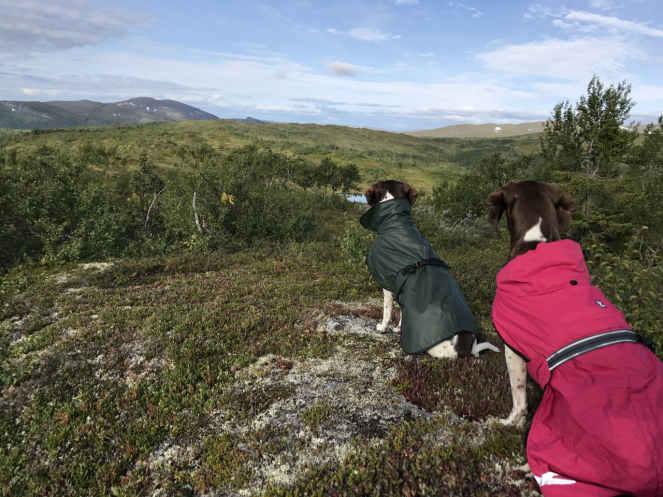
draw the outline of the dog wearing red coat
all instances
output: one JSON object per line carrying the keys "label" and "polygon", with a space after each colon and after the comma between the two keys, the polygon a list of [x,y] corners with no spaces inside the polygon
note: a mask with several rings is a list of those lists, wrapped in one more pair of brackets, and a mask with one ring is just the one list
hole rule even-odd
{"label": "dog wearing red coat", "polygon": [[641,497],[663,497],[663,364],[632,329],[624,316],[591,281],[581,248],[575,241],[559,239],[569,222],[573,205],[572,199],[557,186],[540,182],[526,181],[506,185],[489,196],[490,218],[496,223],[505,215],[511,240],[510,260],[497,276],[497,287],[492,314],[495,327],[507,345],[506,357],[513,398],[513,409],[503,424],[523,426],[527,410],[525,385],[527,373],[544,389],[542,400],[533,418],[527,441],[528,464],[545,497],[579,496],[610,497],[625,495]]}

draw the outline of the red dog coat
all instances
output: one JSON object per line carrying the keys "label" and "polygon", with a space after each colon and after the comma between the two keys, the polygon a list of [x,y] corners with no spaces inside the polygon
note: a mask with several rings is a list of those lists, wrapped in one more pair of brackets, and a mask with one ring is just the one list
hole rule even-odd
{"label": "red dog coat", "polygon": [[622,313],[611,304],[599,289],[591,285],[590,277],[580,246],[572,240],[538,244],[536,249],[516,257],[499,272],[492,315],[495,327],[505,342],[527,360],[528,373],[544,390],[543,398],[533,419],[527,443],[527,461],[545,497],[568,496],[608,497],[623,494],[646,497],[663,496],[663,363],[646,347],[638,343],[617,343],[572,358],[550,371],[547,360],[554,353],[578,340],[605,332],[631,329]]}

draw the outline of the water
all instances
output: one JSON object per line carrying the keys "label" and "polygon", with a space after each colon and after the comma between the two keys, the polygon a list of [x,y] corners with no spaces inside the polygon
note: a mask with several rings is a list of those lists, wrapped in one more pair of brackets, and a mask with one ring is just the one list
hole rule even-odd
{"label": "water", "polygon": [[345,194],[346,200],[352,203],[366,204],[367,202],[365,196],[362,194],[358,194],[354,193],[356,194]]}

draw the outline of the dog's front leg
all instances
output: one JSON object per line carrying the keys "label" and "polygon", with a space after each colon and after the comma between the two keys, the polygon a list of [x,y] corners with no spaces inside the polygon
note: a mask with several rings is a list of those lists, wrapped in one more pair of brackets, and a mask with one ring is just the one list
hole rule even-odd
{"label": "dog's front leg", "polygon": [[382,291],[384,296],[383,311],[383,318],[381,323],[377,325],[377,331],[383,331],[387,330],[392,317],[393,301],[393,293],[386,289]]}
{"label": "dog's front leg", "polygon": [[403,308],[399,306],[399,321],[397,327],[393,330],[397,333],[401,331],[402,324],[403,318]]}
{"label": "dog's front leg", "polygon": [[524,359],[507,346],[505,346],[505,354],[510,383],[512,396],[512,410],[508,417],[499,421],[504,425],[521,427],[525,425],[527,410],[526,383],[527,376],[526,365]]}

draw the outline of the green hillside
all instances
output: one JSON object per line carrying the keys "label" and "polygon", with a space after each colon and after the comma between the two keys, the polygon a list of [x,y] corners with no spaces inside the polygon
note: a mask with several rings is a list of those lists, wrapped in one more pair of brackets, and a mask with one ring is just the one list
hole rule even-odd
{"label": "green hillside", "polygon": [[254,144],[280,152],[314,161],[327,157],[341,163],[355,163],[362,174],[361,185],[367,185],[378,179],[389,177],[408,181],[420,189],[429,190],[440,181],[461,173],[484,157],[497,152],[508,154],[534,152],[538,146],[538,138],[528,137],[500,140],[423,139],[401,134],[351,127],[293,124],[255,123],[227,120],[215,121],[195,121],[123,127],[105,127],[35,132],[16,136],[7,146],[7,150],[28,151],[37,149],[42,146],[65,147],[70,151],[86,151],[93,167],[95,154],[103,157],[104,167],[117,168],[133,167],[142,155],[160,168],[177,170],[190,165],[189,155],[198,148],[207,147],[218,153],[225,153],[242,146]]}
{"label": "green hillside", "polygon": [[450,138],[501,138],[528,135],[531,134],[540,134],[543,130],[544,122],[539,121],[514,124],[491,123],[481,124],[470,124],[452,125],[439,128],[425,130],[421,130],[408,133],[414,136],[423,137]]}

